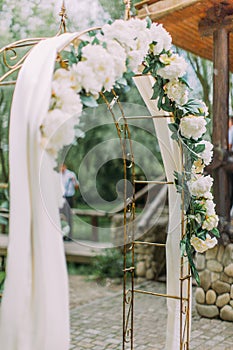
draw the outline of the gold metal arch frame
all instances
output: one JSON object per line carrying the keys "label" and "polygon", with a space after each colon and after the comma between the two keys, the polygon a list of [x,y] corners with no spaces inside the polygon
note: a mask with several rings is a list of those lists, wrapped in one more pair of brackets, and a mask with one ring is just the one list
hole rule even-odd
{"label": "gold metal arch frame", "polygon": [[[162,181],[137,181],[135,178],[135,168],[134,155],[131,138],[131,133],[127,120],[135,118],[126,116],[116,92],[112,89],[112,100],[110,103],[103,93],[100,93],[113,119],[119,139],[122,155],[124,178],[124,201],[123,262],[123,299],[122,322],[122,350],[134,350],[134,323],[135,313],[134,306],[135,302],[134,298],[135,294],[153,295],[154,296],[175,299],[180,301],[180,350],[189,350],[190,336],[189,322],[191,317],[190,312],[190,289],[191,279],[190,268],[187,274],[184,268],[185,261],[182,256],[180,260],[180,274],[179,278],[180,284],[180,295],[171,295],[142,290],[135,288],[135,246],[140,245],[161,246],[165,248],[167,244],[140,241],[135,239],[136,234],[135,221],[135,209],[136,205],[135,194],[135,187],[136,183],[144,183],[145,185],[151,183],[168,185],[172,185],[172,182]],[[0,49],[0,55],[7,70],[7,72],[0,77],[0,86],[14,85],[16,81],[8,78],[13,74],[19,71],[34,45],[47,38],[30,38],[17,41],[6,46]],[[60,14],[61,18],[61,23],[57,36],[66,30],[66,23],[65,25],[66,13],[65,7],[63,2]],[[127,198],[127,175],[129,167],[131,172],[131,180],[133,187],[133,193],[131,198]],[[185,233],[184,210],[181,207],[181,239]],[[126,6],[125,11],[125,19],[130,19],[130,0],[124,0]],[[98,27],[93,27],[79,33],[73,42],[79,40],[81,36],[90,31],[102,29]],[[121,117],[117,119],[112,108],[115,103],[118,107]],[[144,119],[163,118],[167,116],[161,115],[156,116],[134,117]],[[127,265],[126,255],[131,254],[131,261],[130,266]],[[18,50],[26,50],[22,55],[18,55]],[[57,61],[63,64],[60,55],[58,54]],[[179,146],[182,154],[182,145]],[[182,204],[184,200],[182,196]]]}

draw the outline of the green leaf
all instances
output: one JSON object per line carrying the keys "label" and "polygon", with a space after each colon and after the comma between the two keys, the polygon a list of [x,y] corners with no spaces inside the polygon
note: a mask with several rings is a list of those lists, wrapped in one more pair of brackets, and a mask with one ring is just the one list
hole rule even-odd
{"label": "green leaf", "polygon": [[168,126],[169,128],[172,132],[177,133],[178,129],[178,125],[175,123],[172,123],[168,124]]}
{"label": "green leaf", "polygon": [[127,85],[127,81],[124,77],[120,77],[122,78],[119,78],[116,82],[121,85],[127,86],[128,84]]}
{"label": "green leaf", "polygon": [[0,224],[3,225],[7,225],[8,223],[8,222],[7,218],[3,217],[0,213]]}
{"label": "green leaf", "polygon": [[218,229],[217,228],[213,228],[211,231],[212,234],[217,237],[220,238],[220,234]]}
{"label": "green leaf", "polygon": [[84,105],[88,107],[98,107],[98,103],[97,102],[94,98],[93,96],[89,95],[90,96],[82,95],[80,97],[83,104]]}
{"label": "green leaf", "polygon": [[100,42],[98,38],[96,36],[92,42],[92,45],[98,45]]}
{"label": "green leaf", "polygon": [[161,88],[158,82],[156,82],[153,86],[153,94],[151,98],[153,101],[153,99],[157,99],[161,93]]}
{"label": "green leaf", "polygon": [[205,145],[204,144],[201,144],[197,145],[197,146],[193,148],[193,151],[196,153],[200,153],[204,151],[205,149]]}
{"label": "green leaf", "polygon": [[181,240],[180,243],[181,256],[183,257],[185,253],[186,249],[186,241],[185,240]]}
{"label": "green leaf", "polygon": [[94,30],[89,31],[88,33],[90,37],[94,37],[96,35],[96,31]]}
{"label": "green leaf", "polygon": [[71,50],[68,55],[68,60],[70,67],[72,64],[76,64],[78,61],[78,59],[75,52],[74,47],[71,47]]}
{"label": "green leaf", "polygon": [[152,22],[149,16],[147,16],[146,19],[147,24],[147,28],[150,29],[152,24]]}

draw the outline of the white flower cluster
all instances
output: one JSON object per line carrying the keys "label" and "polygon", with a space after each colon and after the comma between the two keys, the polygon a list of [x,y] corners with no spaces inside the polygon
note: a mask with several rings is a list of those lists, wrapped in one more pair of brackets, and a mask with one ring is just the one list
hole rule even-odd
{"label": "white flower cluster", "polygon": [[[55,71],[52,84],[52,88],[50,108],[40,128],[41,134],[41,145],[52,155],[56,157],[59,150],[64,146],[72,143],[75,135],[74,128],[78,122],[83,108],[80,95],[83,91],[97,99],[101,91],[111,91],[117,80],[121,78],[128,68],[134,73],[137,73],[144,58],[149,51],[158,54],[165,50],[169,50],[171,46],[171,37],[161,25],[153,24],[147,29],[147,20],[132,19],[128,21],[116,20],[112,25],[108,24],[104,25],[101,32],[97,36],[97,43],[94,44],[90,42],[82,48],[81,58],[78,62],[73,64],[66,69],[62,68]],[[172,64],[173,77],[175,71],[180,65],[184,64],[183,59],[179,59],[176,54],[173,59],[166,63],[167,71]],[[176,88],[167,86],[171,94]],[[183,102],[185,97],[180,97]]]}
{"label": "white flower cluster", "polygon": [[[208,107],[201,101],[188,100],[188,90],[183,77],[186,72],[187,64],[183,58],[171,51],[171,37],[161,24],[152,23],[149,27],[146,20],[130,19],[129,21],[117,20],[111,24],[104,25],[100,33],[93,38],[90,34],[90,39],[86,39],[78,49],[78,60],[75,56],[73,62],[68,67],[56,70],[53,76],[50,108],[40,128],[41,134],[41,144],[49,153],[55,157],[63,146],[72,143],[75,136],[74,127],[78,122],[85,102],[90,96],[92,101],[99,97],[100,92],[111,91],[116,83],[120,80],[127,71],[135,74],[141,71],[141,66],[144,61],[144,73],[150,72],[155,79],[154,95],[158,100],[158,106],[163,109],[173,111],[176,119],[176,126],[172,125],[175,139],[179,137],[196,158],[192,165],[191,172],[191,177],[187,184],[191,197],[191,203],[201,207],[202,214],[206,217],[200,223],[200,229],[204,231],[204,239],[202,231],[199,238],[197,232],[186,236],[187,241],[198,251],[202,252],[214,246],[217,242],[216,238],[211,238],[209,233],[214,233],[218,223],[218,218],[215,212],[215,206],[211,192],[213,180],[210,176],[203,176],[204,166],[210,164],[213,154],[213,146],[210,142],[201,140],[206,131]],[[190,214],[187,210],[186,215]],[[179,114],[184,111],[183,115]]]}
{"label": "white flower cluster", "polygon": [[41,134],[41,144],[44,149],[56,159],[59,150],[73,142],[75,135],[74,127],[77,124],[83,108],[80,96],[76,92],[75,76],[69,71],[62,69],[58,69],[55,73],[53,78],[51,99],[50,104],[50,108],[40,128]]}
{"label": "white flower cluster", "polygon": [[217,214],[216,216],[215,208],[215,204],[213,201],[213,197],[211,192],[211,188],[213,184],[213,179],[210,175],[206,176],[199,174],[193,174],[191,178],[188,182],[188,187],[191,195],[195,197],[201,205],[203,210],[205,211],[205,219],[202,223],[202,229],[204,230],[211,231],[218,226],[218,222],[219,220]]}
{"label": "white flower cluster", "polygon": [[211,238],[211,237],[208,233],[205,240],[203,240],[195,236],[192,236],[190,241],[191,243],[191,244],[197,252],[202,253],[209,249],[213,248],[217,243],[217,241],[216,237]]}

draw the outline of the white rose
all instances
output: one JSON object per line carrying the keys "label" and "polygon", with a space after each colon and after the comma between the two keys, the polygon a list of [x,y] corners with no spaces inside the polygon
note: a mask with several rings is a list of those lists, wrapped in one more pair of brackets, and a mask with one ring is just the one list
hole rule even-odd
{"label": "white rose", "polygon": [[177,102],[176,103],[179,105],[184,105],[188,100],[188,91],[186,85],[181,82],[178,80],[172,80],[165,85],[165,91],[170,100]]}
{"label": "white rose", "polygon": [[115,40],[128,50],[131,49],[136,49],[135,32],[135,31],[132,27],[132,23],[130,23],[134,20],[125,21],[120,19],[113,22],[111,25],[107,24],[102,27],[103,36],[98,36],[99,41],[110,40]]}
{"label": "white rose", "polygon": [[143,61],[144,57],[145,56],[143,51],[135,50],[130,52],[129,52],[128,56],[129,60],[129,67],[132,72],[137,73],[138,73],[139,66],[140,66]]}
{"label": "white rose", "polygon": [[218,225],[219,218],[218,217],[215,213],[214,215],[211,215],[207,217],[206,218],[203,223],[202,226],[202,228],[207,230],[210,231],[214,228],[216,228]]}
{"label": "white rose", "polygon": [[106,43],[106,48],[108,53],[110,54],[115,66],[114,68],[116,76],[117,77],[116,80],[121,77],[126,70],[126,53],[124,49],[118,42],[114,40],[111,40]]}
{"label": "white rose", "polygon": [[59,84],[61,84],[65,85],[69,87],[71,86],[71,74],[70,70],[64,68],[60,68],[55,71],[53,76],[53,80],[55,80],[59,82]]}
{"label": "white rose", "polygon": [[198,140],[206,131],[206,125],[207,123],[204,116],[199,116],[189,115],[182,118],[180,124],[180,128],[181,134],[185,137],[189,139],[192,138],[195,140]]}
{"label": "white rose", "polygon": [[115,70],[115,64],[110,54],[106,49],[99,45],[88,45],[83,48],[82,52],[83,60],[77,64],[76,71],[80,76],[80,80],[82,85],[86,91],[91,93],[95,95],[99,93],[103,88],[110,91],[118,77]]}
{"label": "white rose", "polygon": [[205,145],[205,147],[204,151],[198,154],[198,156],[200,156],[203,160],[205,165],[209,165],[212,159],[213,155],[213,144],[208,141],[202,140],[204,141],[200,141],[197,145],[203,145],[201,144]]}
{"label": "white rose", "polygon": [[206,198],[207,199],[211,199],[212,196],[210,192],[211,188],[213,184],[213,178],[209,175],[205,176],[201,175],[193,175],[191,179],[191,180],[188,181],[188,187],[191,195],[199,198],[202,197]]}
{"label": "white rose", "polygon": [[165,67],[158,69],[157,73],[162,77],[165,79],[173,80],[183,76],[186,72],[187,67],[187,63],[184,58],[180,56],[177,54],[173,54],[170,56],[166,54],[162,54],[161,56],[160,54],[160,61],[165,64]]}
{"label": "white rose", "polygon": [[82,112],[82,103],[80,97],[73,89],[66,86],[65,86],[56,80],[52,82],[52,98],[51,100],[52,108],[58,108],[67,113],[71,115],[75,115],[80,116]]}
{"label": "white rose", "polygon": [[171,47],[172,41],[171,35],[164,29],[162,24],[152,23],[150,30],[150,36],[151,42],[155,41],[157,45],[153,45],[153,48],[152,48],[154,56],[159,54],[164,50],[168,51]]}
{"label": "white rose", "polygon": [[40,128],[41,132],[41,143],[42,147],[46,149],[50,154],[56,157],[59,150],[65,146],[70,144],[74,141],[75,135],[74,127],[77,123],[79,119],[70,116],[68,113],[63,112],[59,109],[55,109],[48,112],[47,116],[44,119],[42,124]]}
{"label": "white rose", "polygon": [[191,244],[197,252],[202,253],[209,249],[213,248],[217,243],[218,243],[216,237],[212,238],[211,237],[211,236],[207,234],[206,236],[206,240],[205,241],[195,236],[192,236],[190,242]]}
{"label": "white rose", "polygon": [[215,203],[211,200],[207,199],[205,202],[204,206],[206,210],[206,215],[208,216],[215,215]]}

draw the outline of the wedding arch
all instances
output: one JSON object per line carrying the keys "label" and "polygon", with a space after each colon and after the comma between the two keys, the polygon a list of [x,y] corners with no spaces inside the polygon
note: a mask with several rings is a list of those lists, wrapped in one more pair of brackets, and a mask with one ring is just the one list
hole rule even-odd
{"label": "wedding arch", "polygon": [[[48,39],[28,39],[8,45],[0,50],[6,57],[8,52],[26,43],[33,47],[23,59],[1,78],[0,82],[6,81],[10,74],[20,68],[17,80],[11,109],[9,142],[10,150],[10,238],[8,250],[7,276],[0,314],[0,345],[6,350],[52,350],[67,350],[69,346],[69,327],[68,286],[59,215],[59,211],[62,201],[58,175],[54,169],[59,151],[65,146],[71,144],[75,136],[74,129],[85,106],[96,106],[99,96],[103,98],[114,120],[122,149],[123,167],[126,175],[127,159],[125,140],[129,140],[133,186],[137,182],[134,175],[134,157],[127,117],[123,112],[119,97],[113,88],[127,84],[126,73],[131,75],[150,112],[159,141],[167,179],[164,184],[169,186],[169,222],[166,246],[167,264],[167,293],[163,295],[134,289],[134,246],[149,243],[136,241],[133,223],[131,226],[127,218],[127,197],[124,193],[124,257],[129,248],[132,252],[132,264],[128,267],[124,258],[123,335],[122,349],[133,348],[134,293],[141,293],[167,297],[168,313],[166,350],[189,349],[191,322],[191,278],[199,279],[193,259],[193,251],[203,252],[216,244],[218,218],[215,212],[211,190],[213,179],[203,173],[205,166],[211,162],[213,145],[204,138],[208,121],[208,112],[204,102],[188,98],[189,88],[184,78],[187,65],[184,59],[173,50],[171,37],[161,25],[129,17],[129,10],[126,6],[126,20],[117,20],[100,28],[91,28],[79,33],[64,33]],[[111,108],[116,102],[122,114],[123,134]],[[132,197],[130,223],[135,220],[135,199]],[[130,277],[132,287],[127,291],[126,281]],[[112,101],[105,96],[105,92],[112,93]],[[21,202],[23,196],[24,202],[23,208]],[[51,246],[53,254],[49,254]]]}

